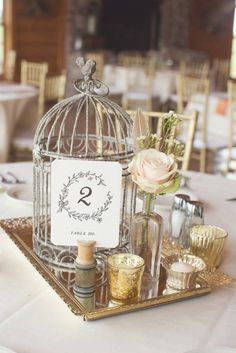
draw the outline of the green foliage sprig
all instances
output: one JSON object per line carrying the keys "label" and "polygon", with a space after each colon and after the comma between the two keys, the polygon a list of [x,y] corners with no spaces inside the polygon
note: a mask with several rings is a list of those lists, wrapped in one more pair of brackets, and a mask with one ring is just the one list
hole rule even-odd
{"label": "green foliage sprig", "polygon": [[159,150],[159,151],[170,155],[171,153],[177,159],[183,156],[184,146],[181,142],[174,138],[178,125],[181,121],[178,115],[173,111],[169,111],[169,113],[165,115],[163,118],[160,135],[158,138],[157,134],[153,134],[150,130],[147,132],[146,136],[142,136],[138,138],[138,145],[141,150],[145,149],[154,148]]}
{"label": "green foliage sprig", "polygon": [[156,134],[152,134],[150,130],[149,129],[146,136],[142,136],[138,138],[138,140],[139,148],[142,149],[156,148],[157,144],[158,143],[160,139],[159,140]]}

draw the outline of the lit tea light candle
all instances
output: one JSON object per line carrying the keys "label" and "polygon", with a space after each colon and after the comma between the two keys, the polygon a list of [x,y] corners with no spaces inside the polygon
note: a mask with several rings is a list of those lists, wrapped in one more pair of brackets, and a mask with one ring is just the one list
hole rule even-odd
{"label": "lit tea light candle", "polygon": [[176,262],[171,265],[170,269],[175,272],[187,273],[194,272],[194,267],[191,265],[187,263],[181,262]]}

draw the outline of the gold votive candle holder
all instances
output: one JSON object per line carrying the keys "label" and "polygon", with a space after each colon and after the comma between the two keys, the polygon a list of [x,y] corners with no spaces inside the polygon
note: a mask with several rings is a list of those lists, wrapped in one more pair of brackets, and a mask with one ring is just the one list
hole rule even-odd
{"label": "gold votive candle holder", "polygon": [[183,290],[192,289],[196,288],[197,280],[198,275],[206,268],[206,264],[201,258],[194,255],[186,254],[181,255],[177,254],[175,255],[168,256],[163,259],[162,263],[167,273],[167,288],[172,288],[176,290]]}
{"label": "gold votive candle holder", "polygon": [[191,228],[190,233],[190,245],[192,253],[200,257],[205,261],[208,268],[213,269],[219,267],[221,262],[225,243],[226,239],[228,235],[226,230],[216,226],[208,225],[199,225]]}
{"label": "gold votive candle holder", "polygon": [[108,273],[109,289],[111,298],[117,301],[131,301],[138,298],[140,295],[140,291],[141,287],[142,277],[144,270],[144,260],[140,256],[132,254],[122,253],[120,254],[116,254],[109,256],[107,261],[108,269]]}

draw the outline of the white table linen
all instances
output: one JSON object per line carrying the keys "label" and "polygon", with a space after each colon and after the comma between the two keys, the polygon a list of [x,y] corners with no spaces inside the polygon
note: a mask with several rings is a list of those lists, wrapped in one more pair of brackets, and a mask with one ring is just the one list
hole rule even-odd
{"label": "white table linen", "polygon": [[[231,285],[226,288],[216,289],[211,294],[194,299],[150,309],[99,320],[94,322],[83,322],[81,317],[76,317],[30,264],[4,232],[0,230],[0,289],[0,345],[4,345],[20,353],[63,353],[73,351],[87,353],[95,352],[100,353],[148,352],[171,353],[182,353],[200,347],[225,346],[236,347],[236,289],[235,285]],[[236,278],[236,266],[235,253],[236,243],[235,224],[236,202],[226,202],[226,198],[236,196],[236,182],[221,177],[197,173],[189,173],[193,178],[188,182],[191,189],[205,205],[205,222],[226,228],[230,234],[226,246],[224,259],[221,269]],[[5,195],[0,193],[0,218],[15,216],[23,213],[20,204],[7,203]],[[0,165],[0,172],[11,170],[21,178],[32,180],[31,163],[25,164]]]}
{"label": "white table linen", "polygon": [[9,150],[11,141],[16,125],[22,120],[22,124],[25,126],[30,127],[37,116],[37,103],[36,99],[37,95],[37,89],[29,85],[1,83],[0,86],[0,162],[6,162],[8,159]]}
{"label": "white table linen", "polygon": [[[130,68],[120,67],[122,66],[105,65],[103,75],[103,81],[109,86],[111,94],[128,94],[128,81],[130,86],[137,82],[137,87],[143,86],[143,91],[138,90],[133,92],[131,92],[133,96],[128,99],[146,99],[146,96],[140,98],[140,95],[147,93],[148,80],[143,70],[141,69]],[[173,70],[158,70],[155,74],[153,81],[153,85],[152,94],[153,97],[159,97],[161,102],[166,102],[171,96],[175,92],[176,84],[176,79],[177,71]]]}

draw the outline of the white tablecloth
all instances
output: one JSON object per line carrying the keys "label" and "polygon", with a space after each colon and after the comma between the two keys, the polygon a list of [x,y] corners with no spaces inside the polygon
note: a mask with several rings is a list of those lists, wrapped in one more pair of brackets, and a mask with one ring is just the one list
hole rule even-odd
{"label": "white tablecloth", "polygon": [[[83,322],[81,318],[73,315],[64,303],[35,270],[2,230],[0,236],[0,331],[0,345],[5,345],[19,353],[63,353],[67,352],[100,353],[120,353],[129,352],[144,353],[182,353],[198,347],[213,346],[227,346],[236,347],[236,287],[232,285],[226,288],[217,289],[209,295],[173,304],[99,320],[94,322]],[[198,173],[189,173],[193,176],[189,183],[191,189],[205,205],[205,222],[218,225],[228,230],[229,236],[221,269],[236,278],[236,260],[235,255],[236,241],[235,226],[236,202],[226,202],[226,198],[236,196],[236,182],[228,180],[218,176],[205,175]],[[13,201],[6,201],[5,195],[0,193],[0,218],[21,215],[24,211],[27,215],[31,212]],[[32,175],[31,164],[16,164],[14,165],[0,165],[0,173],[12,169],[19,177],[30,179]]]}
{"label": "white tablecloth", "polygon": [[[134,82],[138,82],[137,86],[140,86],[140,82],[144,87],[144,93],[146,92],[145,85],[147,88],[147,78],[142,70],[132,68],[128,69],[124,67],[118,66],[108,65],[104,65],[103,81],[109,86],[111,94],[123,94],[127,92],[128,88],[128,80]],[[176,79],[177,71],[173,70],[158,70],[155,74],[153,82],[153,96],[158,96],[162,102],[166,102],[171,96],[175,92],[176,86]]]}
{"label": "white tablecloth", "polygon": [[1,83],[0,86],[0,162],[6,162],[8,158],[9,151],[11,139],[13,135],[14,129],[20,120],[25,120],[21,122],[29,127],[37,116],[37,103],[35,99],[37,95],[37,89],[28,85],[14,84]]}

